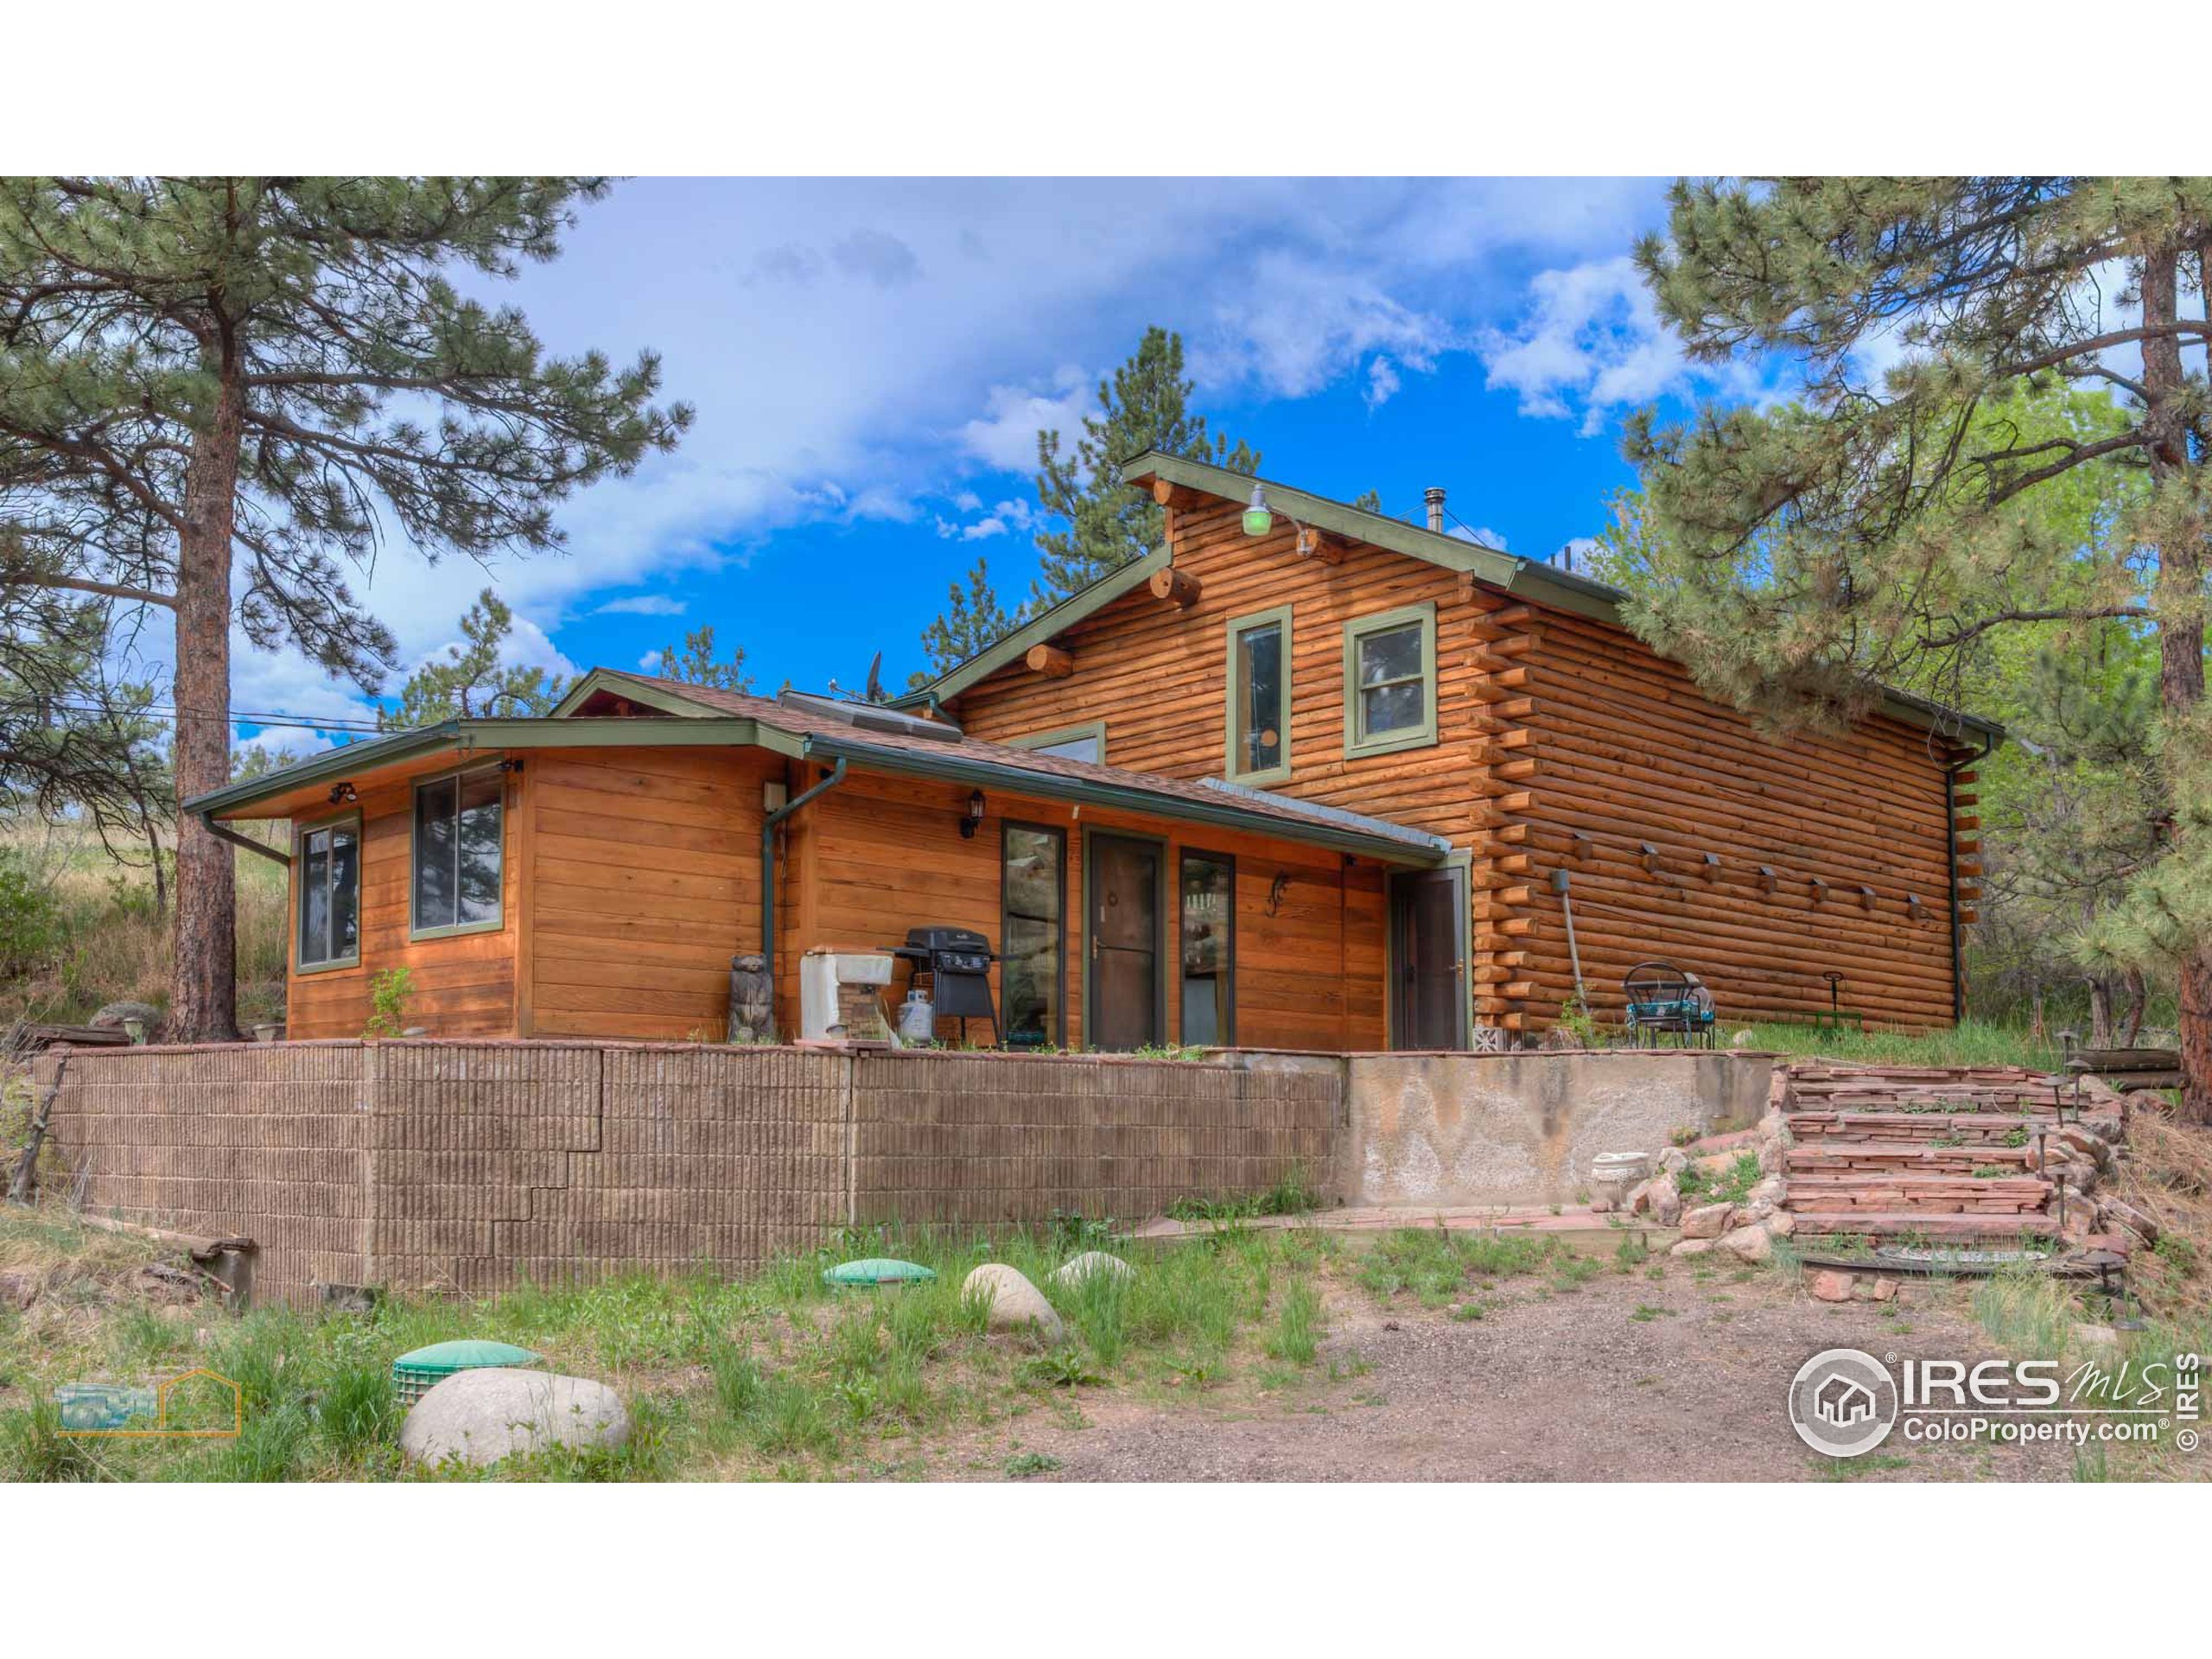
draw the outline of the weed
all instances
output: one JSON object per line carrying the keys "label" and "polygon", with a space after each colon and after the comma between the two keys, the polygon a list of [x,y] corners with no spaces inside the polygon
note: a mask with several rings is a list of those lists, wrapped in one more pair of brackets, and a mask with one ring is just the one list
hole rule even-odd
{"label": "weed", "polygon": [[1005,1475],[1011,1479],[1020,1479],[1037,1475],[1059,1471],[1064,1466],[1062,1460],[1047,1453],[1031,1452],[1008,1456],[1004,1465]]}
{"label": "weed", "polygon": [[416,993],[411,969],[399,966],[376,974],[371,987],[372,1014],[362,1033],[366,1039],[400,1037],[407,1028],[409,1007]]}
{"label": "weed", "polygon": [[1485,1309],[1480,1302],[1469,1301],[1453,1308],[1450,1316],[1454,1321],[1460,1322],[1478,1321],[1484,1318]]}
{"label": "weed", "polygon": [[1103,1380],[1079,1348],[1069,1343],[1024,1360],[1018,1368],[1017,1376],[1023,1383],[1057,1388],[1070,1388],[1097,1384]]}
{"label": "weed", "polygon": [[1284,1296],[1276,1325],[1266,1339],[1265,1350],[1269,1357],[1301,1367],[1313,1364],[1318,1351],[1318,1330],[1321,1319],[1320,1300],[1310,1279],[1302,1278],[1293,1283]]}
{"label": "weed", "polygon": [[1650,1322],[1662,1317],[1675,1317],[1675,1311],[1665,1307],[1645,1304],[1639,1304],[1629,1317],[1633,1322]]}
{"label": "weed", "polygon": [[1614,1251],[1615,1272],[1624,1275],[1628,1274],[1649,1259],[1651,1253],[1647,1235],[1639,1232],[1623,1236]]}

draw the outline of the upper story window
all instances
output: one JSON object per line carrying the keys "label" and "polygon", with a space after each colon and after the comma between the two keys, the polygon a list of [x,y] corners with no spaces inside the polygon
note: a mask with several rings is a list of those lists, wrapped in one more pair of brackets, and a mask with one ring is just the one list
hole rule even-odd
{"label": "upper story window", "polygon": [[1010,746],[1043,754],[1060,756],[1103,765],[1106,757],[1106,725],[1102,720],[1071,728],[1007,740]]}
{"label": "upper story window", "polygon": [[1292,609],[1287,606],[1233,620],[1228,626],[1226,777],[1231,780],[1256,785],[1287,781],[1292,773],[1290,738]]}
{"label": "upper story window", "polygon": [[352,819],[306,829],[299,833],[295,865],[298,874],[296,964],[302,970],[355,965],[359,961],[359,826],[358,819]]}
{"label": "upper story window", "polygon": [[447,776],[416,785],[413,831],[412,937],[420,938],[495,928],[500,925],[503,856],[502,775],[496,768]]}
{"label": "upper story window", "polygon": [[1350,621],[1344,630],[1344,747],[1347,756],[1384,753],[1437,742],[1435,614],[1433,604],[1426,602]]}

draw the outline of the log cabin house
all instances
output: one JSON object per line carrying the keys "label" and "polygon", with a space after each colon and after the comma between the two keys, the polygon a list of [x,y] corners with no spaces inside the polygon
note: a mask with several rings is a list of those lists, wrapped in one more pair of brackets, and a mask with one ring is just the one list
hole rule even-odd
{"label": "log cabin house", "polygon": [[[1898,696],[1849,735],[1770,742],[1621,627],[1613,591],[1548,566],[1273,484],[1192,461],[1150,454],[1124,469],[1167,510],[1165,543],[910,696],[878,707],[787,692],[773,701],[605,669],[584,676],[548,718],[461,720],[345,747],[186,804],[213,830],[289,866],[289,1036],[360,1035],[379,972],[411,970],[407,1024],[433,1035],[720,1039],[730,1027],[732,958],[763,957],[779,1032],[800,1030],[800,967],[810,952],[882,952],[924,925],[973,929],[1001,955],[989,980],[1007,1043],[1118,1050],[1175,1043],[1349,1051],[1495,1046],[1554,1022],[1581,974],[1593,1007],[1619,1007],[1622,971],[1656,957],[1700,974],[1728,1019],[1806,1016],[1840,1000],[1876,1024],[1948,1025],[1961,1008],[1959,938],[1977,889],[1971,764],[1999,729]],[[276,852],[233,825],[286,820],[290,849]]]}
{"label": "log cabin house", "polygon": [[1209,778],[1377,817],[1444,837],[1453,850],[1441,866],[1386,874],[1386,1036],[1393,1047],[1457,1047],[1479,1032],[1533,1032],[1555,1021],[1580,972],[1593,1009],[1619,1010],[1625,969],[1659,957],[1700,976],[1726,1020],[1806,1018],[1840,1002],[1874,1024],[1915,1028],[1955,1023],[1962,1005],[1961,933],[1980,889],[1972,765],[2002,737],[1999,727],[1897,694],[1849,734],[1769,741],[1621,626],[1617,590],[1443,531],[1440,490],[1422,528],[1185,458],[1151,453],[1122,468],[1166,509],[1164,543],[905,700],[979,738],[1182,779]]}

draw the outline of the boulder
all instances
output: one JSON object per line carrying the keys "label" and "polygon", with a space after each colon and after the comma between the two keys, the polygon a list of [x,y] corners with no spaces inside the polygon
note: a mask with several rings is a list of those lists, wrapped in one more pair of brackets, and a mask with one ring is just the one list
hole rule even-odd
{"label": "boulder", "polygon": [[1002,1264],[987,1263],[975,1268],[963,1283],[963,1301],[979,1301],[988,1306],[988,1327],[995,1330],[1033,1330],[1046,1340],[1056,1342],[1065,1335],[1065,1324],[1041,1292],[1018,1270]]}
{"label": "boulder", "polygon": [[1788,1211],[1777,1210],[1767,1217],[1764,1224],[1771,1236],[1777,1238],[1787,1238],[1793,1235],[1796,1224],[1794,1214]]}
{"label": "boulder", "polygon": [[1717,1241],[1720,1249],[1744,1262],[1756,1265],[1769,1261],[1772,1255],[1772,1236],[1764,1225],[1754,1224],[1735,1228],[1724,1235]]}
{"label": "boulder", "polygon": [[1716,1239],[1726,1231],[1735,1206],[1732,1203],[1722,1202],[1687,1211],[1681,1217],[1681,1230],[1684,1239],[1697,1240]]}
{"label": "boulder", "polygon": [[2138,1207],[2118,1197],[2112,1197],[2105,1199],[2098,1211],[2106,1229],[2117,1228],[2133,1234],[2146,1244],[2156,1244],[2159,1230],[2157,1221]]}
{"label": "boulder", "polygon": [[1832,1269],[1815,1272],[1810,1277],[1808,1288],[1814,1298],[1827,1303],[1847,1303],[1853,1299],[1853,1274]]}
{"label": "boulder", "polygon": [[1901,1287],[1895,1279],[1878,1275],[1871,1280],[1871,1298],[1877,1302],[1893,1302],[1900,1300]]}
{"label": "boulder", "polygon": [[1631,1213],[1647,1215],[1661,1225],[1672,1226],[1680,1219],[1681,1209],[1679,1190],[1671,1174],[1661,1174],[1640,1185],[1630,1195],[1625,1206]]}
{"label": "boulder", "polygon": [[134,1001],[121,1001],[106,1004],[96,1010],[88,1023],[94,1028],[120,1029],[134,1023],[141,1027],[144,1041],[150,1044],[160,1041],[163,1022],[162,1012],[151,1005]]}
{"label": "boulder", "polygon": [[1687,1153],[1676,1147],[1670,1147],[1657,1154],[1656,1166],[1662,1172],[1672,1174],[1687,1167],[1690,1160]]}
{"label": "boulder", "polygon": [[1693,1258],[1709,1254],[1716,1248],[1716,1241],[1710,1239],[1684,1239],[1676,1243],[1669,1252],[1674,1257]]}
{"label": "boulder", "polygon": [[1055,1270],[1049,1279],[1056,1285],[1075,1285],[1098,1273],[1117,1281],[1126,1281],[1134,1277],[1134,1269],[1125,1261],[1108,1252],[1092,1250],[1082,1253]]}
{"label": "boulder", "polygon": [[622,1401],[612,1388],[590,1379],[525,1370],[493,1367],[461,1370],[440,1382],[410,1408],[400,1428],[400,1449],[413,1461],[434,1465],[451,1459],[483,1467],[512,1455],[556,1448],[620,1447],[628,1439],[630,1421]]}
{"label": "boulder", "polygon": [[2119,1344],[2119,1334],[2113,1326],[2076,1322],[2072,1325],[2072,1334],[2076,1342],[2088,1346],[2113,1346]]}

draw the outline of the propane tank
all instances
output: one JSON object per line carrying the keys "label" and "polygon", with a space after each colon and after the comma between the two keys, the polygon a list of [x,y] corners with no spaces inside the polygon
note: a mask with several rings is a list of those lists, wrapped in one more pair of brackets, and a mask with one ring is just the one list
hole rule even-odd
{"label": "propane tank", "polygon": [[912,989],[899,1008],[898,1020],[898,1034],[902,1042],[926,1044],[934,1042],[934,1007],[926,991],[918,988]]}

